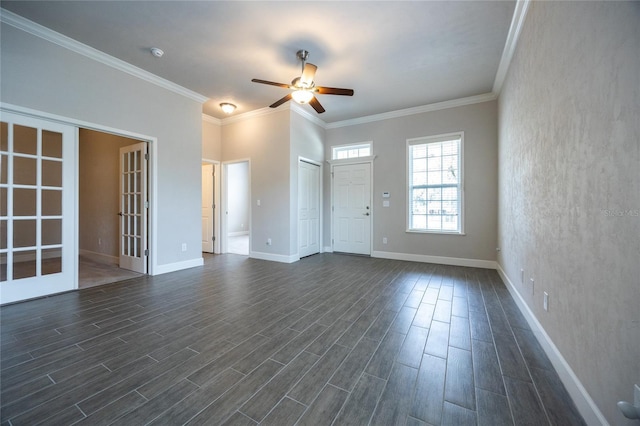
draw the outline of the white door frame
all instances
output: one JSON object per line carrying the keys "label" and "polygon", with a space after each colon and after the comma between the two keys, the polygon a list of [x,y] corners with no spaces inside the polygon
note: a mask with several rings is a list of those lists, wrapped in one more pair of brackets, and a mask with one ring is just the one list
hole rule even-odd
{"label": "white door frame", "polygon": [[227,239],[228,229],[228,221],[227,217],[228,207],[228,181],[227,179],[228,173],[227,165],[241,163],[248,163],[248,183],[249,212],[249,256],[251,256],[252,250],[252,235],[253,231],[252,212],[252,200],[251,189],[252,185],[251,172],[251,159],[249,158],[226,161],[222,162],[220,182],[221,191],[220,226],[220,253],[228,253],[228,243]]}
{"label": "white door frame", "polygon": [[214,170],[214,220],[214,254],[221,254],[221,240],[220,236],[221,224],[221,213],[220,215],[221,207],[221,165],[220,161],[202,158],[202,163],[213,164]]}
{"label": "white door frame", "polygon": [[[327,160],[331,167],[330,170],[331,175],[330,178],[330,199],[331,207],[333,207],[334,187],[333,172],[334,174],[334,166],[362,164],[366,163],[370,164],[370,203],[371,207],[370,232],[370,253],[373,253],[373,223],[375,218],[374,207],[374,200],[373,196],[374,192],[374,184],[373,180],[374,172],[374,162],[376,155],[373,156],[349,159],[333,160]],[[333,253],[334,229],[335,231],[333,208],[330,209],[331,243],[330,248]]]}
{"label": "white door frame", "polygon": [[[149,254],[148,275],[155,275],[158,269],[157,236],[157,171],[158,167],[157,144],[157,138],[150,136],[102,125],[62,116],[6,103],[0,102],[0,110],[51,121],[73,126],[77,128],[84,128],[137,140],[147,142],[150,159],[149,164],[148,196],[150,205],[149,209],[148,240]],[[75,231],[75,252],[79,254],[79,138],[76,138],[75,147],[76,162],[75,167]],[[78,261],[76,256],[75,263],[75,275],[74,282],[77,289],[78,286]]]}
{"label": "white door frame", "polygon": [[[323,180],[324,172],[323,163],[300,156],[298,158],[298,180],[297,185],[299,185],[299,178],[300,162],[304,162],[318,166],[319,166],[319,233],[319,242],[318,240],[319,248],[319,253],[323,253],[325,251],[322,243],[323,239]],[[299,235],[298,238],[297,248],[298,252],[298,259],[300,259],[299,252]],[[296,221],[300,220],[296,215]],[[296,222],[296,227],[299,224]],[[299,200],[298,202],[298,209],[299,207]]]}

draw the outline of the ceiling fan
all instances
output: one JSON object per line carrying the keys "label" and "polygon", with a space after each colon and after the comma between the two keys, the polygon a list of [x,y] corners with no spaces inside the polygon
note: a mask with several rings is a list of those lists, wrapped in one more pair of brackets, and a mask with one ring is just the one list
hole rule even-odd
{"label": "ceiling fan", "polygon": [[309,52],[305,50],[300,50],[296,53],[302,64],[302,72],[300,77],[296,77],[290,84],[286,84],[257,79],[251,79],[252,82],[276,86],[293,90],[292,92],[270,105],[270,108],[275,108],[292,99],[301,104],[307,103],[313,107],[318,114],[322,113],[326,111],[316,98],[316,94],[323,94],[349,96],[353,96],[354,92],[352,89],[335,88],[319,86],[315,86],[314,77],[318,66],[306,62]]}

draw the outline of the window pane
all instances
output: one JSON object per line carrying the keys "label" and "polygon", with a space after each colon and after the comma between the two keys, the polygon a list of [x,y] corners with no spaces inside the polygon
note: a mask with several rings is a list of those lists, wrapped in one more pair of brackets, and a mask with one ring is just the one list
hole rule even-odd
{"label": "window pane", "polygon": [[8,182],[8,156],[4,154],[0,155],[0,183],[3,184],[7,184]]}
{"label": "window pane", "polygon": [[7,281],[7,263],[8,257],[6,253],[0,253],[0,281]]}
{"label": "window pane", "polygon": [[46,160],[42,160],[42,185],[45,186],[58,187],[62,187],[62,162]]}
{"label": "window pane", "polygon": [[8,123],[4,122],[0,122],[0,151],[8,151]]}
{"label": "window pane", "polygon": [[46,216],[57,216],[62,215],[62,191],[54,190],[42,190],[42,214]]}
{"label": "window pane", "polygon": [[413,220],[412,229],[426,229],[426,216],[424,215],[413,215]]}
{"label": "window pane", "polygon": [[13,130],[14,128],[13,141],[14,143],[13,148],[13,152],[33,155],[37,155],[37,129],[18,125],[14,125]]}
{"label": "window pane", "polygon": [[13,269],[13,279],[19,279],[32,277],[36,276],[36,250],[29,250],[31,251],[19,252],[14,252]]}
{"label": "window pane", "polygon": [[13,210],[14,216],[36,216],[37,213],[36,208],[36,189],[13,188]]}
{"label": "window pane", "polygon": [[42,237],[41,235],[43,245],[56,245],[62,243],[62,219],[48,219],[46,220],[42,220]]}
{"label": "window pane", "polygon": [[31,247],[36,245],[36,220],[13,220],[13,227],[14,247]]}
{"label": "window pane", "polygon": [[36,159],[14,156],[13,159],[13,164],[14,184],[21,185],[36,185]]}
{"label": "window pane", "polygon": [[42,275],[54,274],[62,272],[62,249],[42,249]]}
{"label": "window pane", "polygon": [[0,220],[0,249],[7,249],[7,220]]}
{"label": "window pane", "polygon": [[0,216],[4,216],[5,218],[8,214],[7,207],[8,188],[0,188]]}
{"label": "window pane", "polygon": [[58,158],[62,159],[62,134],[60,133],[44,130],[42,132],[42,155],[48,157]]}

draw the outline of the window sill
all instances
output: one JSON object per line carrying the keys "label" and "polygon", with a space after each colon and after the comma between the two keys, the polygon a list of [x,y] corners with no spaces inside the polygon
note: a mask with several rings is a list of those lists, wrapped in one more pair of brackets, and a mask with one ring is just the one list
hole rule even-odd
{"label": "window sill", "polygon": [[466,233],[462,232],[451,231],[451,232],[444,231],[440,231],[422,230],[407,229],[405,232],[407,233],[424,234],[446,235],[455,236],[466,236]]}

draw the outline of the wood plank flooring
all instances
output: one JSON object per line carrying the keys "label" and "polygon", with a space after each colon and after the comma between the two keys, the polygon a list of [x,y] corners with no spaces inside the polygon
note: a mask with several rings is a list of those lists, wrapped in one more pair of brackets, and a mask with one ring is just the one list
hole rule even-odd
{"label": "wood plank flooring", "polygon": [[142,276],[122,282],[1,307],[1,425],[108,425],[181,425],[216,424],[239,425],[537,425],[580,425],[584,423],[536,339],[495,271],[320,253],[290,265],[263,261],[235,255],[207,256],[205,266],[154,277]]}

